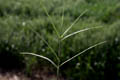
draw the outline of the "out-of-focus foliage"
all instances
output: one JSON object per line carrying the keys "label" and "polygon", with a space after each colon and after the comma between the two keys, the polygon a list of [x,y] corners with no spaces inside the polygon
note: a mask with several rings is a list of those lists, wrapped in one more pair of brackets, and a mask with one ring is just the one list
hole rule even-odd
{"label": "out-of-focus foliage", "polygon": [[[26,64],[27,71],[30,71],[34,64],[43,64],[42,60],[38,59],[39,58],[33,57],[19,56],[19,52],[32,52],[46,56],[56,61],[56,60],[47,46],[33,31],[32,33],[33,30],[37,32],[45,38],[55,50],[57,53],[58,46],[57,42],[56,35],[52,27],[51,23],[49,19],[46,15],[40,4],[40,2],[47,8],[48,12],[52,17],[52,19],[60,33],[63,33],[65,29],[67,29],[70,24],[84,11],[85,11],[87,8],[88,12],[82,16],[78,23],[74,25],[74,26],[69,33],[73,32],[77,30],[88,28],[92,27],[103,26],[103,28],[87,31],[74,36],[64,41],[62,45],[62,50],[61,57],[62,61],[63,61],[73,56],[77,53],[99,42],[106,40],[108,41],[108,43],[95,48],[80,56],[71,62],[70,62],[63,66],[61,71],[62,75],[66,77],[71,80],[106,80],[111,79],[116,80],[120,79],[120,24],[120,1],[118,0],[64,0],[64,5],[61,0],[27,0],[0,0],[0,55],[4,53],[8,55],[9,54],[17,57],[22,64],[23,60]],[[63,4],[65,9],[64,14],[64,24],[61,28],[61,20],[62,10]]]}

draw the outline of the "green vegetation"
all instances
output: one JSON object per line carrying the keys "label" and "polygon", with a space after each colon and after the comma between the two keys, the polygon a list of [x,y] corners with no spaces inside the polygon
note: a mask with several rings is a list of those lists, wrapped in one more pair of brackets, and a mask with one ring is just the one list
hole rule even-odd
{"label": "green vegetation", "polygon": [[[63,5],[62,0],[43,0],[42,5],[44,5],[52,18],[52,20],[54,23],[59,33],[62,34],[75,20],[78,16],[86,10],[88,10],[72,28],[68,33],[68,34],[82,29],[96,27],[102,27],[104,28],[94,29],[81,33],[79,33],[76,37],[76,35],[64,40],[61,47],[62,47],[61,55],[60,59],[62,60],[61,62],[65,61],[73,56],[77,53],[82,51],[87,48],[95,44],[105,40],[109,42],[108,43],[92,49],[78,57],[69,63],[66,64],[62,67],[61,74],[71,80],[105,80],[109,76],[113,77],[113,80],[118,79],[120,78],[120,63],[119,65],[120,59],[120,34],[119,36],[120,28],[120,1],[118,0],[65,0]],[[25,55],[23,56],[18,53],[21,52],[30,52],[49,57],[51,59],[56,63],[57,61],[46,44],[45,44],[43,40],[39,39],[39,38],[36,33],[33,32],[33,30],[43,36],[48,43],[52,46],[56,53],[58,49],[58,44],[56,33],[53,28],[51,22],[40,4],[41,0],[33,0],[35,1],[29,0],[0,0],[0,55],[4,53],[13,55],[19,58],[19,61],[24,62],[26,65],[26,71],[30,71],[34,64],[34,66],[38,66],[43,65],[47,63],[46,61],[40,62],[43,60],[33,56],[29,56],[29,57]],[[64,23],[61,27],[61,23],[62,19],[61,18],[63,6],[64,4]],[[48,65],[52,67],[50,64]],[[111,75],[114,74],[113,76]]]}

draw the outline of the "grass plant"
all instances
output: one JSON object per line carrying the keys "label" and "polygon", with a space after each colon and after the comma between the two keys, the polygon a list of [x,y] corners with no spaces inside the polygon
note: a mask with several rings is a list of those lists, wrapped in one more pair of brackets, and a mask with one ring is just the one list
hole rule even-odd
{"label": "grass plant", "polygon": [[[106,43],[106,41],[105,41],[98,43],[94,44],[94,45],[89,47],[81,52],[78,53],[72,57],[68,59],[63,62],[61,62],[60,57],[62,53],[61,54],[62,46],[61,48],[62,41],[63,43],[65,39],[66,40],[70,37],[78,34],[82,32],[88,31],[88,30],[101,28],[103,27],[93,27],[80,30],[73,32],[69,34],[68,33],[74,26],[79,20],[88,10],[86,10],[77,17],[77,20],[76,18],[74,22],[73,20],[73,24],[72,22],[71,24],[61,35],[61,32],[58,32],[57,28],[54,23],[51,16],[49,14],[46,8],[41,1],[41,5],[46,14],[51,22],[53,30],[54,30],[57,36],[58,44],[58,48],[59,46],[58,52],[55,52],[55,51],[52,47],[45,39],[45,38],[33,29],[29,27],[29,29],[35,33],[42,41],[43,39],[43,41],[49,48],[55,57],[56,57],[57,63],[56,63],[51,59],[47,57],[40,55],[39,55],[35,53],[25,52],[21,52],[21,54],[28,55],[30,55],[38,57],[48,61],[49,62],[53,65],[56,69],[57,80],[60,80],[60,76],[59,78],[60,72],[60,68],[65,64],[69,62],[82,54],[91,49],[102,44]],[[63,4],[63,9],[61,19],[61,27],[63,26],[64,22],[64,6]]]}

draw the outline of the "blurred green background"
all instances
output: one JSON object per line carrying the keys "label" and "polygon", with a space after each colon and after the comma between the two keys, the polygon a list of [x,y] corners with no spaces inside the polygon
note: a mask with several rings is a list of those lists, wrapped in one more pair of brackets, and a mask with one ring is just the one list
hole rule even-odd
{"label": "blurred green background", "polygon": [[[60,33],[63,33],[72,23],[80,14],[86,10],[88,10],[80,19],[74,26],[70,31],[69,33],[79,30],[87,28],[94,27],[102,26],[104,28],[95,29],[84,32],[69,38],[62,43],[62,47],[61,60],[64,61],[75,55],[76,53],[81,51],[95,44],[105,40],[108,41],[106,44],[95,47],[95,48],[88,51],[87,52],[68,63],[61,68],[61,75],[67,79],[70,80],[120,80],[120,0],[64,0],[62,3],[62,0],[7,0],[0,0],[0,67],[3,68],[8,69],[21,68],[25,68],[26,72],[28,73],[32,73],[32,68],[34,67],[47,66],[52,67],[54,72],[55,71],[52,65],[46,61],[43,60],[33,56],[21,55],[20,56],[20,52],[32,52],[46,56],[55,61],[56,61],[55,57],[53,55],[46,44],[40,39],[37,36],[32,30],[34,30],[44,37],[57,52],[58,48],[56,33],[55,33],[52,27],[51,22],[47,16],[46,15],[43,9],[40,4],[41,1],[44,6],[45,6],[52,19]],[[61,26],[61,19],[62,11],[63,5],[65,9],[64,14],[64,24],[65,25]]]}

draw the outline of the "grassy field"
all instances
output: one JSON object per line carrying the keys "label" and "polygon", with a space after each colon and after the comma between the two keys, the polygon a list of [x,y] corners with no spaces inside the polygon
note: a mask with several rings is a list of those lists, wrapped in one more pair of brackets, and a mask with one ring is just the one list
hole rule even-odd
{"label": "grassy field", "polygon": [[[49,57],[51,59],[56,62],[55,58],[46,44],[40,39],[38,37],[33,31],[33,30],[37,32],[44,37],[57,53],[58,48],[57,39],[57,38],[56,34],[52,27],[51,21],[45,13],[45,12],[42,7],[42,5],[45,7],[52,18],[52,21],[55,25],[60,34],[62,34],[76,19],[76,18],[86,10],[88,11],[79,19],[79,20],[68,33],[68,34],[82,29],[94,27],[103,27],[98,29],[93,29],[79,34],[71,37],[63,42],[62,47],[62,49],[60,58],[63,62],[64,61],[75,55],[77,53],[97,43],[105,40],[109,42],[105,44],[94,48],[88,51],[84,54],[78,57],[72,61],[73,62],[68,63],[61,68],[61,75],[69,80],[108,80],[109,78],[113,80],[119,80],[120,78],[120,33],[120,1],[118,0],[63,0],[65,1],[59,0],[33,0],[35,1],[29,0],[0,0],[0,67],[5,69],[12,68],[16,68],[20,67],[25,68],[26,73],[31,74],[34,67],[47,66],[51,67],[52,68],[54,72],[55,70],[51,64],[43,60],[36,57],[18,54],[21,52],[32,52],[45,56]],[[62,18],[63,8],[64,6],[64,17],[63,26],[61,26]],[[7,63],[11,63],[11,65],[7,65]]]}

